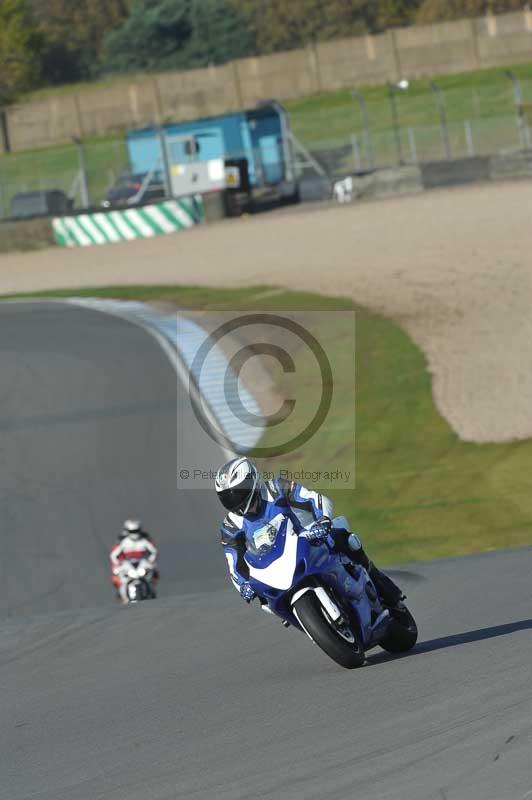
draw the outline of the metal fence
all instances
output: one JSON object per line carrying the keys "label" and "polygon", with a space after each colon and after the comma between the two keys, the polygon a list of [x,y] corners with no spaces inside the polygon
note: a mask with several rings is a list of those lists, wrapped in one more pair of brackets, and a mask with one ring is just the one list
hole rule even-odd
{"label": "metal fence", "polygon": [[127,169],[127,156],[125,140],[119,139],[88,143],[81,143],[0,157],[0,219],[11,216],[12,200],[17,194],[37,191],[60,190],[72,199],[74,206],[80,208],[89,205],[97,205],[103,198],[122,170]]}
{"label": "metal fence", "polygon": [[[464,85],[463,75],[458,86],[442,90],[437,83],[424,82],[389,84],[386,92],[380,87],[363,91],[344,91],[294,102],[289,109],[290,122],[297,139],[295,150],[299,174],[312,170],[334,175],[365,172],[398,164],[415,164],[442,159],[509,152],[532,148],[532,81],[520,81],[510,72],[502,71],[485,83]],[[99,205],[122,171],[128,171],[128,160],[124,135],[118,137],[0,156],[0,218],[10,217],[13,197],[19,193],[57,189],[69,196],[77,208]],[[268,174],[268,156],[263,152],[257,155],[258,170]],[[260,159],[265,157],[263,170]]]}
{"label": "metal fence", "polygon": [[530,126],[525,134],[514,114],[486,119],[466,119],[461,122],[448,122],[444,132],[439,125],[413,126],[398,129],[397,135],[391,130],[373,132],[369,137],[364,131],[356,131],[346,136],[309,143],[308,148],[317,161],[328,174],[359,173],[397,165],[415,165],[426,162],[518,151],[530,147]]}
{"label": "metal fence", "polygon": [[350,101],[316,110],[312,116],[305,109],[292,111],[291,124],[297,136],[329,173],[359,172],[402,164],[412,164],[443,159],[511,152],[532,147],[532,81],[522,82],[507,70],[485,85],[443,90],[434,82],[410,85],[407,81],[389,85],[386,93],[375,99],[375,92],[350,92]]}

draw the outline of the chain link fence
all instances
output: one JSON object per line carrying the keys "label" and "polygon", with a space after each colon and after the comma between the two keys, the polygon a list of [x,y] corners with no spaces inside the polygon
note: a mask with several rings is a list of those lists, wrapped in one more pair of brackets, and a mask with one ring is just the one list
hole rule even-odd
{"label": "chain link fence", "polygon": [[328,174],[359,173],[399,165],[413,165],[450,158],[454,159],[516,151],[523,148],[523,130],[515,114],[487,119],[466,119],[461,122],[449,122],[444,132],[439,125],[431,125],[400,128],[397,137],[392,130],[374,132],[369,136],[364,132],[357,131],[346,138],[339,137],[322,141],[309,143],[308,149]]}
{"label": "chain link fence", "polygon": [[128,169],[128,160],[125,141],[120,139],[74,144],[60,147],[7,155],[0,157],[0,218],[8,218],[12,216],[17,195],[35,192],[58,191],[63,192],[69,199],[73,207],[94,206],[101,202],[110,186],[115,182],[121,171]]}
{"label": "chain link fence", "polygon": [[[464,85],[464,75],[457,78],[457,86],[442,89],[434,82],[406,82],[360,91],[333,93],[292,103],[289,109],[290,124],[296,138],[295,152],[300,174],[316,171],[332,176],[367,172],[400,164],[415,165],[425,162],[519,151],[532,148],[532,81],[520,81],[509,71],[502,71],[483,85]],[[125,136],[115,138],[73,143],[65,146],[0,156],[0,219],[13,217],[13,202],[19,194],[57,190],[68,196],[70,207],[77,208],[99,206],[120,174],[129,170]],[[268,183],[270,166],[268,153],[257,153],[255,168]]]}
{"label": "chain link fence", "polygon": [[503,74],[488,85],[443,90],[435,83],[411,87],[406,80],[396,85],[389,84],[386,96],[374,99],[375,92],[351,92],[350,102],[343,99],[310,113],[304,107],[291,113],[291,125],[298,139],[328,173],[362,172],[403,164],[418,164],[423,162],[511,152],[532,147],[532,82],[513,82],[511,73]]}

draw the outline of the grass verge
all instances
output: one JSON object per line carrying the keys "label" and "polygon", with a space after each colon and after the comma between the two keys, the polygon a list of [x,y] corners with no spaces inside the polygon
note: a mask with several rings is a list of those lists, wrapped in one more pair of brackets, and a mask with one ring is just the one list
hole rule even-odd
{"label": "grass verge", "polygon": [[[461,442],[433,406],[430,377],[422,353],[398,326],[361,308],[356,308],[356,489],[330,492],[339,513],[346,513],[378,562],[387,564],[532,544],[532,500],[528,477],[532,469],[532,440],[498,445],[477,445]],[[164,301],[183,309],[286,311],[291,310],[343,310],[354,307],[349,300],[261,287],[237,290],[220,290],[183,286],[135,286],[75,291],[76,296]],[[340,439],[323,442],[317,434],[304,449],[309,470],[319,468],[325,446],[341,465],[347,443]],[[300,454],[278,459],[277,468],[293,466]],[[72,290],[39,293],[41,297],[72,296]],[[353,397],[343,397],[346,416],[351,412]]]}

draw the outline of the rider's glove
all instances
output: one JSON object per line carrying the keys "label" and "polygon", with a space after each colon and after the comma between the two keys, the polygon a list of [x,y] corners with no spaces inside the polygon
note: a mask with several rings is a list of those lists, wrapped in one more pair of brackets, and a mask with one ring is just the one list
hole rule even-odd
{"label": "rider's glove", "polygon": [[256,596],[256,594],[249,583],[250,582],[244,582],[240,587],[240,591],[241,597],[249,604]]}
{"label": "rider's glove", "polygon": [[323,516],[311,525],[309,529],[304,534],[310,544],[319,545],[323,543],[327,538],[331,530],[332,525],[331,520],[327,517]]}

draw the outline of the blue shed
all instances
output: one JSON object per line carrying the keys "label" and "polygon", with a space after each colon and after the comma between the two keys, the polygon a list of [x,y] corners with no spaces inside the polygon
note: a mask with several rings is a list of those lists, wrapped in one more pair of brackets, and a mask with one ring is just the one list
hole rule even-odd
{"label": "blue shed", "polygon": [[160,128],[147,128],[131,131],[127,135],[127,145],[132,173],[144,175],[148,173],[166,175],[173,195],[219,190],[226,187],[225,161],[246,159],[251,188],[269,187],[293,181],[293,169],[287,117],[281,106],[275,102],[269,102],[250,110],[191,121],[167,124]]}

